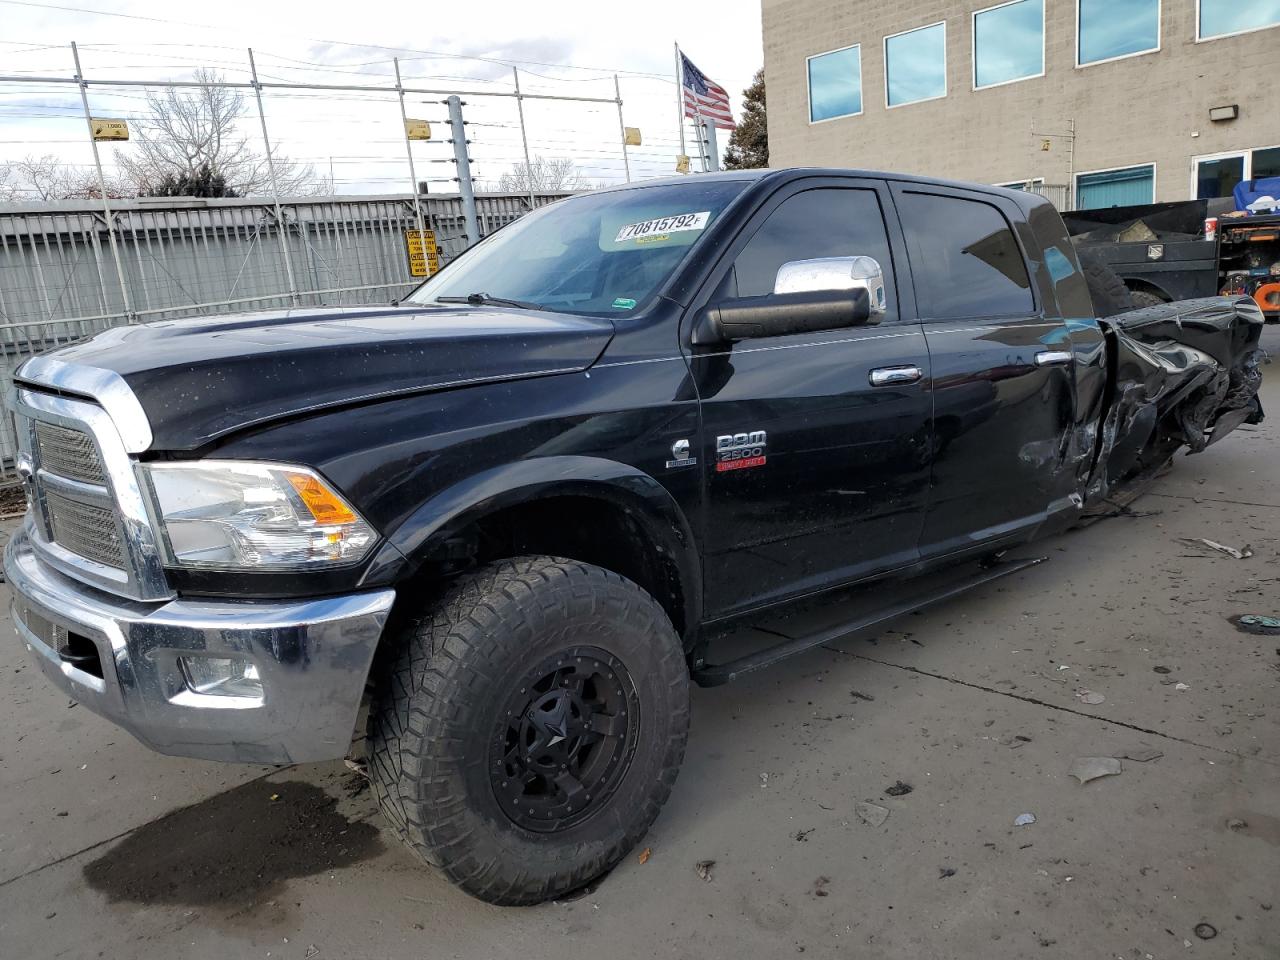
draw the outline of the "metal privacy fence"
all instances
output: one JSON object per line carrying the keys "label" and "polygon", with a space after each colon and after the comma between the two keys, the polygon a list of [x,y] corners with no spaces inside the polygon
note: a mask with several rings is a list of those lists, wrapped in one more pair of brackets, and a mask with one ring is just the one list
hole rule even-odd
{"label": "metal privacy fence", "polygon": [[[108,224],[99,201],[66,201],[0,206],[0,387],[7,393],[15,368],[27,358],[122,324],[283,307],[380,303],[402,295],[422,281],[410,275],[405,232],[417,227],[413,196],[407,194],[345,198],[331,197],[279,202],[261,199],[145,199],[112,201],[112,224],[119,269],[111,248]],[[428,229],[435,230],[442,265],[467,247],[462,204],[457,196],[418,197]],[[532,197],[526,193],[476,195],[480,235],[488,234],[528,212]],[[13,482],[16,447],[9,417],[0,418],[0,483]],[[537,194],[531,201],[540,206],[567,194]]]}

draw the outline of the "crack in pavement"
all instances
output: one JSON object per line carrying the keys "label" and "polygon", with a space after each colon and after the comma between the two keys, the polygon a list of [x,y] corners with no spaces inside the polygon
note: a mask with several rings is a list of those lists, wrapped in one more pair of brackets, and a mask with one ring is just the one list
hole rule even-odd
{"label": "crack in pavement", "polygon": [[1249,506],[1276,509],[1280,509],[1280,504],[1263,503],[1219,498],[1206,497],[1195,495],[1181,495],[1149,492],[1144,495],[1172,499],[1176,499],[1192,501],[1199,503],[1204,502],[1221,503],[1234,505]]}
{"label": "crack in pavement", "polygon": [[989,693],[995,694],[1035,705],[1110,724],[1167,740],[1227,755],[1241,760],[1258,762],[1273,766],[1280,766],[1280,761],[1258,756],[1246,756],[1238,752],[1180,737],[1154,729],[1144,727],[1124,721],[1111,719],[1033,697],[1000,690],[995,688],[906,665],[898,664],[822,644],[821,649],[850,658],[862,660]]}

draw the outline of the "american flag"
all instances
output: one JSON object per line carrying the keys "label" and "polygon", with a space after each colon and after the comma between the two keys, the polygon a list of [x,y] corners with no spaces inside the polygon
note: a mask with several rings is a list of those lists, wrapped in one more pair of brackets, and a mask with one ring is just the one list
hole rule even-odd
{"label": "american flag", "polygon": [[710,80],[681,52],[682,77],[684,112],[685,117],[696,117],[700,115],[704,120],[718,128],[731,129],[735,127],[730,107],[729,97],[724,88]]}

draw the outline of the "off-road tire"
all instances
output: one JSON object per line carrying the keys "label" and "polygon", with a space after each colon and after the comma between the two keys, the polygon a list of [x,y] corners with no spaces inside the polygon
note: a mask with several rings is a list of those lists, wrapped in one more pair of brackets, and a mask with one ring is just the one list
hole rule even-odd
{"label": "off-road tire", "polygon": [[1156,294],[1146,290],[1130,290],[1131,299],[1135,309],[1161,305],[1167,302],[1164,298]]}
{"label": "off-road tire", "polygon": [[[672,789],[685,751],[689,716],[688,670],[678,636],[661,606],[635,583],[605,569],[571,560],[539,556],[501,560],[456,579],[421,618],[408,624],[378,670],[369,722],[369,773],[378,804],[395,833],[426,863],[476,898],[498,905],[526,905],[553,899],[580,888],[615,866],[644,836]],[[508,705],[529,669],[589,649],[600,651],[631,680],[639,715],[628,765],[609,794],[585,820],[540,833],[517,824],[498,801],[491,750]]]}
{"label": "off-road tire", "polygon": [[1077,253],[1091,298],[1096,317],[1108,317],[1135,309],[1135,304],[1131,293],[1117,274],[1093,251],[1086,247],[1078,247]]}

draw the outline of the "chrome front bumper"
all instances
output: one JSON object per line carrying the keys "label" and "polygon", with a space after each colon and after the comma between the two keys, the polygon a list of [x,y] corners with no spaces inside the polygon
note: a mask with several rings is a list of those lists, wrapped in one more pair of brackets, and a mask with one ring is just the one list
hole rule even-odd
{"label": "chrome front bumper", "polygon": [[[172,600],[161,603],[135,602],[90,588],[43,563],[33,551],[25,524],[11,539],[4,552],[4,570],[14,594],[12,615],[16,631],[45,675],[68,696],[129,731],[147,746],[166,754],[236,762],[279,764],[340,758],[347,753],[372,658],[395,597],[393,589],[298,601]],[[189,683],[179,659],[198,654],[251,661],[261,679],[261,696],[227,696],[196,692]],[[55,646],[58,637],[71,637],[81,651],[96,648],[97,660],[64,656]]]}

